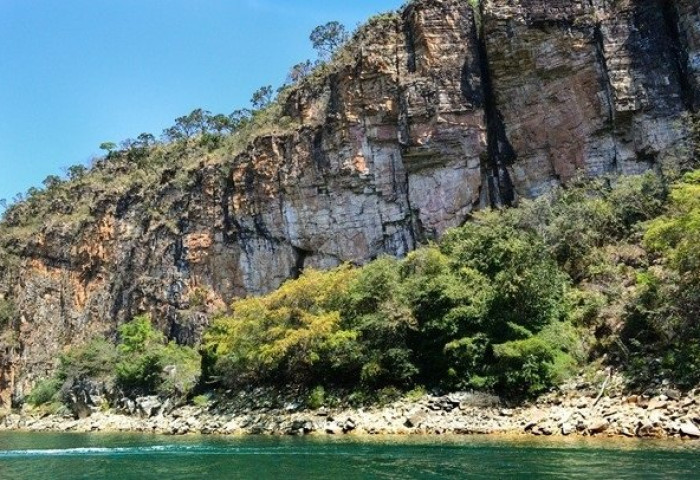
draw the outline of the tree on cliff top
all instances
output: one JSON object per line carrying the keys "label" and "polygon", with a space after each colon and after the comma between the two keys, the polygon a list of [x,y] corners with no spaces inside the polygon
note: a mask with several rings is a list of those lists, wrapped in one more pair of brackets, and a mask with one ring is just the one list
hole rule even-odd
{"label": "tree on cliff top", "polygon": [[345,26],[339,22],[335,21],[331,21],[323,25],[317,26],[310,35],[310,39],[313,47],[317,52],[320,59],[324,60],[330,58],[336,50],[348,40],[349,35]]}
{"label": "tree on cliff top", "polygon": [[272,101],[273,89],[271,85],[267,85],[261,87],[252,94],[251,100],[251,104],[255,110],[259,110],[264,108],[268,106]]}
{"label": "tree on cliff top", "polygon": [[310,60],[306,60],[303,62],[301,62],[293,66],[290,70],[287,77],[287,84],[296,84],[308,76],[313,70],[313,64]]}

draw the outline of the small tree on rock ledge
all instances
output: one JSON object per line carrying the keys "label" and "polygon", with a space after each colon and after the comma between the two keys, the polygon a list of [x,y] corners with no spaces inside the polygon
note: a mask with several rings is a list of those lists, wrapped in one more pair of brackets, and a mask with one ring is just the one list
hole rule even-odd
{"label": "small tree on rock ledge", "polygon": [[310,39],[313,47],[318,53],[320,59],[325,60],[330,58],[335,52],[339,48],[348,40],[349,36],[345,26],[339,22],[335,21],[331,21],[323,25],[317,26],[310,35]]}

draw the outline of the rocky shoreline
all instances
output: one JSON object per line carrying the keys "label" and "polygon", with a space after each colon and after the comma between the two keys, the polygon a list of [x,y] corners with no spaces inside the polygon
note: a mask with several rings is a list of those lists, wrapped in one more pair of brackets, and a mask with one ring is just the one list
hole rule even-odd
{"label": "rocky shoreline", "polygon": [[384,406],[367,408],[305,409],[294,403],[287,404],[281,408],[243,407],[238,404],[211,403],[201,407],[190,405],[171,408],[168,401],[162,402],[155,397],[142,397],[128,404],[129,411],[98,410],[83,418],[76,418],[72,415],[42,415],[28,411],[0,415],[0,431],[140,432],[173,435],[199,434],[240,435],[252,434],[271,435],[332,435],[355,434],[390,435],[497,434],[547,436],[579,436],[700,439],[700,388],[683,393],[673,389],[660,389],[652,394],[597,393],[584,385],[565,392],[561,391],[543,396],[534,403],[516,406],[506,406],[496,397],[471,393],[454,393],[442,396],[426,395],[414,400],[403,399]]}

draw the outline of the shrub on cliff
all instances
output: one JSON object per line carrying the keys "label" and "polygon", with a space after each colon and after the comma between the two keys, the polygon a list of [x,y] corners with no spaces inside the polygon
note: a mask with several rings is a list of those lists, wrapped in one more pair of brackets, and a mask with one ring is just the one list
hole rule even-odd
{"label": "shrub on cliff", "polygon": [[119,327],[120,341],[117,348],[121,356],[115,367],[117,385],[131,395],[146,394],[156,394],[172,395],[184,397],[197,385],[200,373],[200,356],[194,349],[166,342],[165,337],[153,327],[148,317],[141,316]]}
{"label": "shrub on cliff", "polygon": [[[521,394],[537,393],[551,384],[553,378],[554,360],[561,351],[562,345],[537,335],[550,325],[565,319],[564,298],[568,279],[559,269],[540,239],[532,233],[509,225],[502,212],[486,212],[477,216],[475,221],[448,233],[438,249],[418,251],[408,256],[404,264],[406,296],[418,323],[418,332],[412,343],[425,384],[438,377],[450,388],[490,388],[502,393]],[[526,366],[530,370],[527,376],[518,376]],[[517,377],[518,388],[513,388]]]}
{"label": "shrub on cliff", "polygon": [[644,237],[644,244],[655,257],[654,265],[638,274],[636,293],[628,305],[624,316],[625,324],[622,337],[629,352],[631,369],[637,381],[647,381],[653,377],[663,377],[672,379],[684,386],[691,386],[700,381],[700,274],[700,180],[700,170],[687,174],[671,190],[668,212],[648,224]]}
{"label": "shrub on cliff", "polygon": [[73,380],[88,379],[103,381],[113,381],[115,369],[118,359],[118,352],[115,345],[102,338],[98,338],[93,340],[82,346],[73,348],[68,352],[62,355],[61,354],[59,367],[56,375],[63,382],[72,382]]}
{"label": "shrub on cliff", "polygon": [[40,381],[35,385],[26,399],[27,403],[34,406],[39,406],[58,401],[58,396],[62,383],[58,378],[52,377]]}
{"label": "shrub on cliff", "polygon": [[14,320],[16,311],[14,305],[12,301],[4,298],[0,298],[0,329],[4,329],[12,324]]}
{"label": "shrub on cliff", "polygon": [[114,345],[103,339],[95,339],[82,346],[73,348],[59,357],[59,365],[55,373],[50,377],[41,380],[36,384],[27,397],[27,403],[36,406],[62,401],[62,395],[66,393],[77,383],[84,380],[91,380],[109,383],[113,382],[115,375],[115,368],[117,361],[117,351]]}
{"label": "shrub on cliff", "polygon": [[185,397],[192,391],[199,381],[201,358],[194,349],[166,342],[164,336],[153,327],[148,317],[141,316],[119,327],[119,343],[116,345],[102,338],[95,339],[81,346],[73,348],[60,356],[59,365],[54,375],[38,383],[27,398],[28,402],[37,405],[57,400],[59,392],[68,393],[73,386],[84,381],[100,382],[117,388],[130,396],[158,394]]}
{"label": "shrub on cliff", "polygon": [[344,294],[357,271],[345,266],[325,273],[312,270],[306,271],[298,280],[288,281],[276,291],[264,297],[239,300],[232,305],[233,315],[216,320],[204,337],[203,348],[207,364],[212,365],[214,374],[226,385],[244,385],[260,381],[278,381],[284,383],[304,383],[322,374],[324,366],[343,361],[347,353],[352,357],[352,348],[347,348],[356,340],[356,333],[341,329],[340,316]]}
{"label": "shrub on cliff", "polygon": [[557,189],[534,200],[525,200],[517,207],[506,212],[501,220],[518,228],[524,228],[535,233],[557,262],[575,281],[584,280],[588,275],[588,271],[598,260],[595,250],[627,239],[637,232],[641,223],[662,214],[668,192],[664,179],[652,173],[642,175],[610,179],[588,180],[568,188]]}

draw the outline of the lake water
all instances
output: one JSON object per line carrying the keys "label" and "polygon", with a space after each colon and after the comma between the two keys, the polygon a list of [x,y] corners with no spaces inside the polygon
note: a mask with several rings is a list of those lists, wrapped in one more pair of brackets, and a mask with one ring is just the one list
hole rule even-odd
{"label": "lake water", "polygon": [[700,444],[677,441],[655,442],[607,440],[595,441],[579,439],[554,441],[532,438],[511,440],[480,437],[414,437],[350,438],[346,437],[286,438],[251,437],[237,438],[211,437],[165,437],[118,434],[56,434],[0,433],[0,480],[45,479],[52,480],[75,479],[155,479],[162,480],[195,479],[221,480],[316,479],[497,479],[506,478],[529,479],[642,479],[683,479],[700,478]]}

